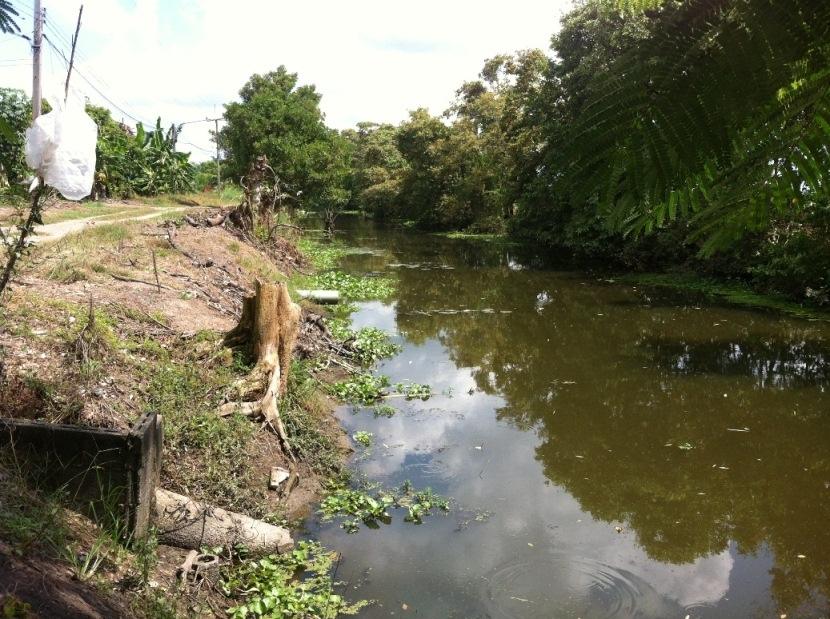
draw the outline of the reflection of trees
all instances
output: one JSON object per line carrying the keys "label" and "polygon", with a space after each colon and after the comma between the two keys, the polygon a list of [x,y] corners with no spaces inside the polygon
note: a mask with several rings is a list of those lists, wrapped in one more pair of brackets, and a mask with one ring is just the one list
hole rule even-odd
{"label": "reflection of trees", "polygon": [[804,341],[781,342],[776,340],[750,339],[740,342],[713,339],[706,342],[688,343],[682,340],[647,338],[641,344],[647,348],[658,367],[682,374],[716,373],[722,375],[751,376],[759,387],[777,387],[788,388],[814,384],[821,385],[830,384],[830,359],[826,348],[814,342]]}
{"label": "reflection of trees", "polygon": [[[478,268],[452,271],[399,269],[398,326],[415,342],[438,337],[459,367],[471,367],[480,390],[503,395],[506,403],[497,416],[522,428],[535,428],[541,440],[536,453],[548,478],[566,488],[597,519],[626,522],[652,558],[678,564],[724,550],[731,539],[744,554],[768,548],[775,554],[772,591],[781,607],[794,608],[816,590],[830,596],[830,461],[826,450],[830,442],[828,349],[814,332],[783,328],[761,341],[739,332],[731,338],[713,327],[705,312],[687,312],[678,322],[673,309],[646,309],[627,301],[621,289],[582,285],[580,280],[537,272],[510,270],[508,254],[492,247],[481,251],[460,243],[418,246],[400,238],[389,245],[408,262],[438,260],[452,264],[477,264]],[[435,310],[511,310],[512,314],[436,314]],[[728,431],[748,427],[750,432]]]}

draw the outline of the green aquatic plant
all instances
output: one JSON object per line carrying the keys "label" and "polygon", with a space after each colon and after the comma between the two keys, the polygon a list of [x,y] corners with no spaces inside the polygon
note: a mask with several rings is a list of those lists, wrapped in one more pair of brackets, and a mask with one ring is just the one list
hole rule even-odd
{"label": "green aquatic plant", "polygon": [[391,520],[390,510],[396,508],[406,508],[408,512],[403,521],[415,524],[422,524],[423,518],[432,514],[435,509],[445,512],[449,511],[450,503],[448,499],[435,493],[429,488],[418,491],[414,490],[411,482],[407,481],[396,491],[380,490],[371,495],[368,490],[346,488],[338,486],[332,488],[329,495],[322,501],[320,511],[325,522],[340,517],[344,518],[340,526],[348,532],[353,533],[358,532],[360,521],[370,528],[377,528],[379,523],[389,524]]}
{"label": "green aquatic plant", "polygon": [[370,365],[384,358],[390,357],[400,352],[401,348],[400,346],[391,342],[387,334],[378,328],[372,327],[366,327],[354,332],[351,345],[356,354],[358,361],[364,365]]}
{"label": "green aquatic plant", "polygon": [[378,405],[376,404],[373,408],[373,412],[375,417],[382,417],[391,418],[397,413],[397,409],[390,405],[386,404],[382,404]]}
{"label": "green aquatic plant", "polygon": [[301,237],[297,243],[298,247],[302,252],[310,261],[315,268],[320,270],[336,268],[343,256],[348,252],[344,246],[337,243],[324,243],[305,237]]}
{"label": "green aquatic plant", "polygon": [[354,376],[348,380],[336,383],[331,386],[332,393],[343,401],[353,404],[371,405],[380,399],[385,395],[384,388],[390,385],[388,377],[383,375],[375,376],[369,373],[365,373]]}
{"label": "green aquatic plant", "polygon": [[387,524],[392,521],[388,509],[397,503],[393,494],[382,491],[373,496],[366,491],[337,487],[321,502],[320,511],[324,521],[331,520],[339,516],[343,516],[347,518],[339,525],[348,532],[353,533],[357,532],[361,520],[366,526],[377,528],[379,521]]}
{"label": "green aquatic plant", "polygon": [[359,276],[339,271],[325,271],[312,276],[310,280],[313,287],[323,289],[333,289],[338,290],[343,298],[351,300],[388,299],[393,293],[395,289],[394,281],[386,277],[379,277]]}
{"label": "green aquatic plant", "polygon": [[434,493],[430,487],[412,494],[411,490],[403,495],[399,500],[399,504],[408,509],[408,513],[404,520],[416,524],[421,524],[424,517],[431,515],[431,509],[437,509],[445,512],[449,511],[449,500],[441,496]]}
{"label": "green aquatic plant", "polygon": [[333,590],[337,584],[330,575],[337,556],[316,542],[300,541],[292,552],[244,561],[224,571],[221,578],[221,590],[227,597],[243,602],[227,611],[232,619],[264,618],[275,619],[303,619],[311,617],[322,619],[334,619],[341,615],[353,615],[368,604],[365,599],[351,604]]}
{"label": "green aquatic plant", "polygon": [[357,431],[353,434],[353,438],[356,442],[365,447],[370,447],[373,441],[373,433],[360,430],[362,431]]}
{"label": "green aquatic plant", "polygon": [[430,398],[432,394],[432,390],[430,385],[424,384],[399,382],[394,385],[395,392],[402,395],[408,400],[417,399],[426,400]]}

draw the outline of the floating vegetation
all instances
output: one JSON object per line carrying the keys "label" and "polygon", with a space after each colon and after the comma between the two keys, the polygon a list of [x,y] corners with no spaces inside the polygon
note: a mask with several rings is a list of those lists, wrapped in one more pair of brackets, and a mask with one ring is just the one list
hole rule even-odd
{"label": "floating vegetation", "polygon": [[416,383],[407,383],[399,382],[394,385],[394,388],[397,393],[403,395],[406,400],[420,399],[424,401],[428,400],[432,395],[432,390],[429,385]]}
{"label": "floating vegetation", "polygon": [[373,413],[376,418],[379,417],[391,418],[397,413],[397,409],[391,405],[385,404],[376,405],[373,408]]}
{"label": "floating vegetation", "polygon": [[336,584],[331,575],[337,555],[328,551],[316,542],[300,541],[293,552],[242,561],[222,573],[221,590],[226,596],[243,602],[227,610],[231,619],[244,619],[252,617],[274,618],[283,617],[316,617],[320,619],[333,619],[342,615],[353,615],[370,603],[365,600],[349,603],[333,591]]}
{"label": "floating vegetation", "polygon": [[314,288],[339,290],[342,298],[353,300],[386,299],[392,295],[395,289],[395,282],[389,277],[378,277],[358,276],[339,271],[326,271],[309,277],[310,283]]}
{"label": "floating vegetation", "polygon": [[425,263],[391,263],[386,266],[389,268],[398,268],[424,270],[453,270],[456,268],[448,264],[424,262]]}
{"label": "floating vegetation", "polygon": [[480,313],[481,314],[512,314],[512,310],[497,310],[492,308],[470,309],[469,308],[457,309],[446,308],[444,309],[420,310],[413,310],[405,312],[401,312],[402,315],[418,315],[422,316],[445,315],[468,314]]}
{"label": "floating vegetation", "polygon": [[390,385],[388,377],[381,375],[375,376],[369,373],[363,373],[352,377],[348,380],[336,383],[331,386],[332,393],[345,402],[353,404],[359,404],[367,406],[376,402],[386,395],[384,388]]}
{"label": "floating vegetation", "polygon": [[414,492],[411,482],[407,481],[398,490],[379,490],[372,494],[367,490],[363,490],[338,487],[333,488],[328,496],[322,501],[320,512],[325,522],[340,517],[344,518],[340,526],[349,533],[358,532],[360,522],[370,528],[378,528],[379,523],[387,524],[391,522],[390,510],[400,508],[408,509],[403,521],[415,524],[421,524],[424,518],[432,514],[435,509],[447,513],[451,507],[448,499],[437,494],[429,488]]}
{"label": "floating vegetation", "polygon": [[354,433],[352,437],[357,443],[367,448],[371,446],[374,437],[373,433],[366,431],[361,430]]}
{"label": "floating vegetation", "polygon": [[366,366],[371,365],[384,358],[390,357],[400,352],[401,348],[400,346],[391,342],[387,334],[378,328],[372,327],[366,327],[355,332],[351,332],[351,348],[355,351],[357,359],[362,365]]}

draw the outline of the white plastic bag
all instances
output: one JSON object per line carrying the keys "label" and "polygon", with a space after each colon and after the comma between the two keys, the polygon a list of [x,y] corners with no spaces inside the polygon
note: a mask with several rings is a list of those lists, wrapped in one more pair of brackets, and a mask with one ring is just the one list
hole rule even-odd
{"label": "white plastic bag", "polygon": [[28,165],[38,171],[46,184],[56,188],[66,199],[79,200],[90,194],[93,185],[96,159],[97,126],[79,105],[70,101],[65,109],[55,106],[53,111],[38,117],[30,128],[26,132],[25,154]]}

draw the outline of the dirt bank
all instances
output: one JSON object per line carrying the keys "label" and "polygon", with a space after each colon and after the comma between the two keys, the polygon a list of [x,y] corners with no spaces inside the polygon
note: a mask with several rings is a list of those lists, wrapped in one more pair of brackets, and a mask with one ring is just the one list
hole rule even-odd
{"label": "dirt bank", "polygon": [[[271,466],[289,466],[276,435],[239,414],[223,419],[215,414],[232,384],[250,370],[250,360],[223,345],[223,336],[239,319],[243,297],[251,293],[253,279],[285,281],[311,268],[290,239],[282,238],[266,246],[249,243],[226,227],[195,227],[183,222],[184,210],[171,209],[123,219],[123,203],[93,220],[84,218],[58,223],[61,233],[44,238],[26,259],[4,303],[0,327],[0,405],[4,415],[126,430],[144,410],[158,411],[165,419],[166,442],[161,475],[164,488],[272,522],[289,523],[306,515],[326,479],[336,475],[350,447],[331,412],[335,404],[319,386],[325,379],[305,358],[327,348],[317,307],[304,304],[302,327],[287,396],[283,400],[286,422],[299,458],[299,484],[284,501],[267,488]],[[176,570],[187,552],[165,547],[125,554],[111,542],[101,543],[102,529],[63,508],[59,497],[39,493],[15,468],[14,455],[4,452],[0,480],[0,559],[15,569],[0,569],[0,589],[43,616],[161,616],[157,604],[196,606],[223,614],[223,603],[220,595],[209,590],[172,601],[166,592],[177,591]],[[62,615],[47,598],[53,588],[75,602],[66,604]],[[37,572],[46,587],[24,586],[18,575]],[[59,527],[58,537],[32,535],[40,527]],[[89,575],[88,557],[95,552],[103,557]],[[14,501],[26,485],[27,502]],[[143,567],[147,553],[152,554],[152,568]],[[188,211],[197,218],[203,208]]]}

